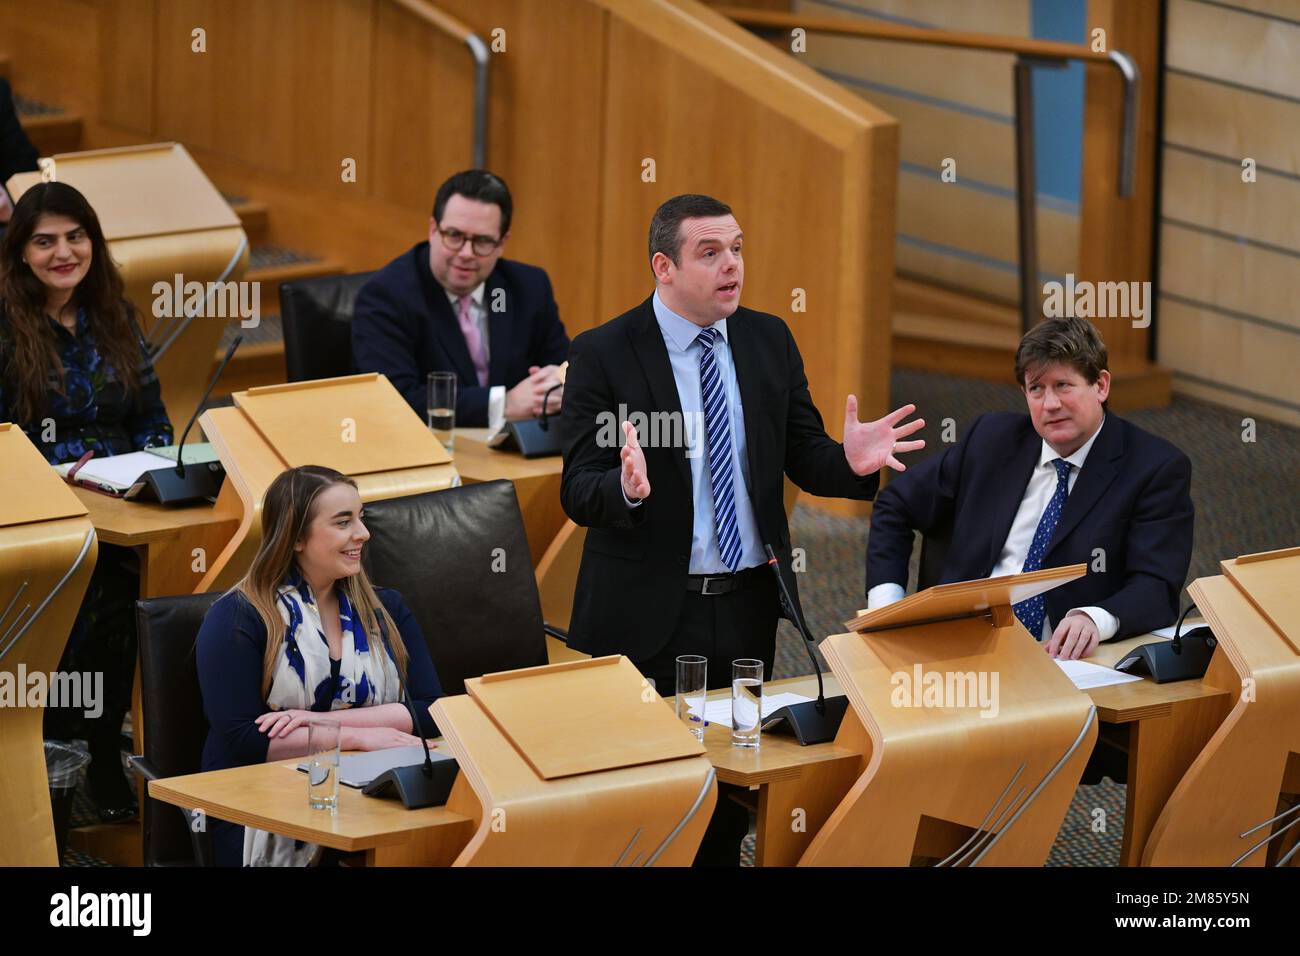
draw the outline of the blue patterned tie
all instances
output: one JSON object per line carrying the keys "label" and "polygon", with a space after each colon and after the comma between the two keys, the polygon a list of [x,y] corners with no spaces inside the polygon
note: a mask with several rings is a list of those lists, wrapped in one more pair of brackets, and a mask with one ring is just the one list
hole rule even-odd
{"label": "blue patterned tie", "polygon": [[[1040,520],[1022,569],[1022,574],[1039,570],[1069,493],[1070,463],[1059,458],[1052,461],[1057,471],[1058,481],[1054,492]],[[1041,594],[1013,606],[1013,612],[1036,641],[1041,641],[1045,612],[1045,595]]]}
{"label": "blue patterned tie", "polygon": [[741,553],[741,545],[735,510],[732,471],[732,453],[727,396],[718,369],[713,347],[720,333],[711,327],[700,332],[696,339],[701,343],[700,364],[701,394],[704,408],[709,470],[714,508],[715,528],[720,554],[725,565],[733,572],[737,569]]}

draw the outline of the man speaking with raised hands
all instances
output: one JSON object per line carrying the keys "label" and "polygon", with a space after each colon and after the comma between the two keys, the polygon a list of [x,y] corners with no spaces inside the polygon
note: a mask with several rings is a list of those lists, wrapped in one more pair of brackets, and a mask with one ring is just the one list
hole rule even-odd
{"label": "man speaking with raised hands", "polygon": [[[561,420],[564,461],[561,497],[565,513],[588,530],[575,592],[569,639],[570,646],[593,655],[624,654],[667,696],[675,693],[675,657],[686,653],[707,657],[709,688],[730,686],[733,659],[758,658],[771,678],[779,613],[778,592],[763,549],[769,543],[778,554],[792,599],[799,600],[790,565],[790,538],[783,500],[784,474],[812,495],[870,500],[878,488],[880,467],[905,468],[894,455],[920,449],[924,441],[902,441],[925,425],[922,419],[900,424],[915,409],[910,404],[875,422],[858,422],[855,396],[847,396],[844,444],[831,440],[811,399],[798,347],[782,318],[738,306],[744,281],[743,235],[728,205],[704,195],[681,195],[665,201],[652,216],[648,252],[657,288],[643,303],[572,341]],[[656,426],[638,438],[633,422],[642,418]],[[734,862],[742,832],[725,850],[726,862]]]}

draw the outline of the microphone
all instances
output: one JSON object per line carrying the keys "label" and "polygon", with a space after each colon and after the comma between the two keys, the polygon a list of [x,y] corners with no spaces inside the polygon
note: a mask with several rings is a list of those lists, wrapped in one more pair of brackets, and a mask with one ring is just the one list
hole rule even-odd
{"label": "microphone", "polygon": [[1196,627],[1184,636],[1182,629],[1185,619],[1196,606],[1192,603],[1183,612],[1177,622],[1172,640],[1159,640],[1137,647],[1113,665],[1115,670],[1133,674],[1148,674],[1157,684],[1204,677],[1217,643],[1210,626]]}
{"label": "microphone", "polygon": [[185,469],[183,461],[183,451],[186,439],[197,419],[202,408],[210,396],[218,380],[233,357],[234,353],[242,342],[242,335],[237,335],[228,348],[216,371],[185,428],[178,444],[176,475],[183,479],[185,475]]}
{"label": "microphone", "polygon": [[199,415],[225,369],[242,341],[242,334],[233,340],[183,431],[177,447],[177,463],[175,468],[160,468],[145,472],[140,479],[143,486],[138,496],[143,500],[154,500],[165,505],[179,505],[202,499],[214,500],[224,477],[224,469],[219,462],[210,462],[192,472],[187,472],[183,459],[185,442]]}
{"label": "microphone", "polygon": [[[764,549],[768,559],[768,565],[776,576],[781,602],[788,618],[796,627],[803,638],[804,646],[817,677],[818,693],[816,700],[786,706],[775,711],[769,718],[773,732],[794,734],[802,745],[831,741],[835,738],[848,705],[847,697],[841,695],[827,700],[824,693],[823,673],[814,653],[814,642],[805,622],[789,592],[781,572],[779,561],[771,545],[764,543]],[[766,722],[762,729],[769,729]]]}
{"label": "microphone", "polygon": [[[424,752],[424,763],[391,768],[373,779],[362,791],[367,796],[383,797],[393,790],[407,809],[445,805],[459,770],[457,761],[449,757],[433,762],[427,741],[420,732],[419,718],[399,675],[399,695],[412,719],[412,732],[420,737]],[[384,644],[387,648],[386,630],[380,618],[381,633],[385,636]]]}

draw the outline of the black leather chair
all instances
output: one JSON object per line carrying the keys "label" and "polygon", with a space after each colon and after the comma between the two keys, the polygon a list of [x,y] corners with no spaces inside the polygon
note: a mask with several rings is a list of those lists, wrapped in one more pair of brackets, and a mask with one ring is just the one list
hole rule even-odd
{"label": "black leather chair", "polygon": [[[130,758],[135,769],[146,781],[199,772],[208,725],[203,709],[195,656],[195,644],[204,616],[219,596],[219,592],[142,600],[137,602],[137,622],[141,671],[144,753]],[[212,846],[205,828],[186,810],[146,797],[142,810],[143,856],[145,866],[212,866]]]}
{"label": "black leather chair", "polygon": [[282,284],[279,293],[285,352],[287,380],[291,382],[352,375],[351,325],[356,297],[360,289],[373,276],[372,272],[314,278]]}
{"label": "black leather chair", "polygon": [[499,480],[365,504],[365,522],[372,535],[362,559],[374,585],[398,589],[421,627],[446,694],[464,694],[464,679],[492,672],[547,664],[546,632],[564,640],[564,632],[544,624],[522,516],[512,482]]}

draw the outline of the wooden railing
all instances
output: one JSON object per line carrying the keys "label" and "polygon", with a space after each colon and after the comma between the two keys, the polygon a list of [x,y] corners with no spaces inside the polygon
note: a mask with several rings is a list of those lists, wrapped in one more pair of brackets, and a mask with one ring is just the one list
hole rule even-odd
{"label": "wooden railing", "polygon": [[486,168],[487,133],[488,129],[489,73],[490,54],[486,43],[464,23],[424,0],[391,0],[397,5],[467,46],[475,62],[474,103],[474,129],[471,165],[475,168]]}
{"label": "wooden railing", "polygon": [[1061,67],[1071,62],[1102,64],[1116,68],[1124,85],[1117,184],[1119,197],[1133,195],[1135,175],[1140,72],[1133,60],[1121,51],[1098,52],[1085,45],[969,32],[959,32],[887,23],[865,23],[845,18],[760,11],[734,7],[718,7],[718,12],[755,31],[796,29],[862,39],[930,45],[1015,55],[1015,107],[1017,210],[1022,332],[1036,323],[1039,297],[1037,288],[1036,191],[1034,167],[1032,69],[1042,66]]}

